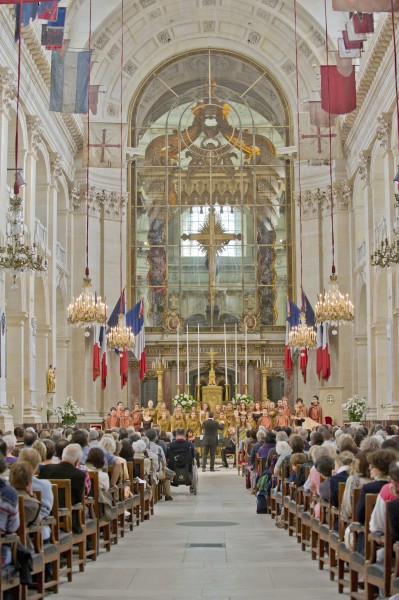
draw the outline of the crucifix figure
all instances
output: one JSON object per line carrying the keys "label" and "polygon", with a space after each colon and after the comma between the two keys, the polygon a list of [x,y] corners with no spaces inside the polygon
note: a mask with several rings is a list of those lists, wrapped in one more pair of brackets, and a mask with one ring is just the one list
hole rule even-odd
{"label": "crucifix figure", "polygon": [[217,256],[222,253],[230,241],[243,239],[241,234],[227,233],[219,218],[215,216],[211,206],[211,211],[204,223],[200,228],[199,232],[195,234],[183,234],[180,238],[184,241],[197,241],[201,250],[206,256],[206,260],[209,272],[209,292],[211,315],[213,315],[213,307],[216,294],[216,266]]}
{"label": "crucifix figure", "polygon": [[95,144],[88,144],[90,149],[91,148],[101,148],[101,152],[100,163],[104,163],[106,162],[105,157],[105,150],[108,148],[121,148],[121,144],[107,144],[106,138],[107,130],[103,128],[102,133],[102,138],[101,143]]}
{"label": "crucifix figure", "polygon": [[215,349],[211,348],[208,354],[210,357],[210,369],[208,377],[208,386],[211,386],[216,385],[216,379],[214,366],[215,360],[215,355],[214,350]]}
{"label": "crucifix figure", "polygon": [[337,134],[332,134],[330,133],[326,134],[322,134],[321,132],[321,128],[320,126],[316,126],[316,134],[307,134],[309,135],[302,134],[301,137],[303,139],[317,139],[317,152],[318,154],[322,154],[322,139],[325,138],[335,138]]}

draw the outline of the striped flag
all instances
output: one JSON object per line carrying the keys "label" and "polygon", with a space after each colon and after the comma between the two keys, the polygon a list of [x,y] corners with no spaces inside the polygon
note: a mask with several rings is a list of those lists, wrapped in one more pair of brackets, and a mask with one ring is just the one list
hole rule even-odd
{"label": "striped flag", "polygon": [[101,326],[96,325],[94,329],[94,334],[93,357],[92,363],[93,371],[93,382],[97,379],[100,374],[100,345],[99,338]]}
{"label": "striped flag", "polygon": [[89,72],[91,60],[91,51],[68,51],[64,54],[53,49],[51,61],[50,111],[68,113],[75,113],[86,114],[88,111],[88,94]]}
{"label": "striped flag", "polygon": [[322,324],[318,324],[317,327],[317,339],[316,362],[316,371],[319,381],[320,379],[322,370],[322,366],[323,352],[322,354],[323,346],[323,328]]}
{"label": "striped flag", "polygon": [[126,325],[132,328],[135,336],[135,346],[133,350],[135,356],[139,364],[140,370],[140,379],[143,380],[146,372],[146,355],[145,338],[144,315],[144,299],[141,299],[126,315]]}
{"label": "striped flag", "polygon": [[39,2],[38,13],[38,18],[44,20],[53,21],[57,19],[58,3],[59,0],[48,0]]}
{"label": "striped flag", "polygon": [[105,328],[103,325],[100,330],[99,342],[101,351],[101,386],[103,390],[106,388],[107,382],[108,365],[107,364],[107,340],[105,332]]}
{"label": "striped flag", "polygon": [[321,377],[326,381],[328,380],[331,374],[331,363],[329,351],[329,326],[324,322],[323,329],[323,337],[322,360],[322,364]]}
{"label": "striped flag", "polygon": [[285,351],[285,359],[284,366],[288,379],[290,379],[292,372],[293,365],[292,358],[291,349],[289,346],[289,334],[293,326],[297,326],[300,321],[300,309],[296,305],[291,299],[287,297],[287,315],[286,328]]}

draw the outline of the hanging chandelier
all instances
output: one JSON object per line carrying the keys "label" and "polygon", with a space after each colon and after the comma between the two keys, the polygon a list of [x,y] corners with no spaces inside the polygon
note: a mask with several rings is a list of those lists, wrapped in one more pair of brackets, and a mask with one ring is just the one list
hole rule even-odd
{"label": "hanging chandelier", "polygon": [[125,322],[125,316],[121,312],[118,316],[118,325],[114,327],[111,327],[107,335],[107,345],[109,349],[129,350],[133,348],[135,344],[135,337],[133,332],[130,327],[126,327]]}
{"label": "hanging chandelier", "polygon": [[47,271],[47,260],[38,254],[36,244],[30,244],[27,238],[27,229],[24,223],[22,200],[18,194],[10,195],[9,208],[7,213],[6,234],[4,245],[0,245],[0,268],[10,273],[13,277],[15,285],[16,276],[27,271],[39,274]]}
{"label": "hanging chandelier", "polygon": [[348,294],[344,295],[340,292],[337,277],[334,270],[330,277],[328,292],[319,295],[315,308],[315,320],[318,325],[323,323],[335,326],[342,324],[349,323],[354,321],[354,308],[352,303],[349,299]]}
{"label": "hanging chandelier", "polygon": [[67,320],[68,324],[78,327],[82,327],[86,328],[96,325],[104,325],[106,321],[106,306],[102,299],[96,295],[96,293],[92,291],[91,282],[88,272],[87,271],[83,281],[83,286],[81,294],[69,304],[67,312]]}
{"label": "hanging chandelier", "polygon": [[300,323],[292,328],[289,334],[289,339],[288,343],[289,347],[297,349],[306,348],[311,348],[315,347],[317,338],[315,328],[306,324],[306,319],[305,312],[301,311],[300,318]]}
{"label": "hanging chandelier", "polygon": [[[399,264],[399,240],[398,236],[399,230],[399,193],[395,193],[395,197],[394,210],[395,214],[392,229],[392,241],[390,242],[387,237],[381,240],[374,252],[370,257],[371,266],[383,268],[388,267],[392,264]],[[397,173],[393,181],[399,185],[399,166]]]}

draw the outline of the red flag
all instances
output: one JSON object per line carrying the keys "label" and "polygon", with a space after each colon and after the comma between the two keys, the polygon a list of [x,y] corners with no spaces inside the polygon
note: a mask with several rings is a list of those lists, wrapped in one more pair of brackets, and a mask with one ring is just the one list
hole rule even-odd
{"label": "red flag", "polygon": [[321,103],[323,110],[335,114],[345,114],[351,112],[356,109],[356,87],[355,73],[354,69],[349,77],[342,76],[339,72],[336,66],[321,65]]}
{"label": "red flag", "polygon": [[106,388],[107,380],[107,340],[105,328],[103,325],[100,330],[99,343],[101,350],[101,386],[103,390]]}
{"label": "red flag", "polygon": [[326,382],[329,378],[331,373],[331,364],[329,350],[329,338],[328,325],[324,324],[323,327],[323,338],[322,361],[322,367],[321,376]]}
{"label": "red flag", "polygon": [[54,21],[57,19],[58,5],[58,0],[52,0],[46,1],[39,2],[38,14],[38,18],[43,20]]}
{"label": "red flag", "polygon": [[363,41],[359,40],[350,41],[348,35],[347,31],[343,30],[342,33],[345,48],[348,50],[357,49],[362,50],[363,48]]}
{"label": "red flag", "polygon": [[291,350],[288,344],[289,340],[290,324],[290,303],[287,297],[287,311],[286,330],[285,347],[285,351],[284,368],[287,375],[288,379],[290,379],[292,373],[293,365],[292,361]]}
{"label": "red flag", "polygon": [[300,353],[300,367],[302,374],[304,383],[306,384],[307,374],[308,356],[308,352],[307,348],[301,348]]}
{"label": "red flag", "polygon": [[356,33],[354,29],[354,24],[352,20],[346,23],[346,29],[348,37],[349,42],[358,41],[366,41],[367,39],[367,35],[363,33]]}
{"label": "red flag", "polygon": [[352,18],[353,25],[355,33],[361,33],[365,34],[374,32],[374,19],[373,14],[364,14],[358,15],[360,14],[355,13]]}
{"label": "red flag", "polygon": [[[391,12],[391,0],[332,0],[332,9],[336,11],[363,12],[367,13],[380,12]],[[399,11],[399,0],[393,0],[394,10]]]}
{"label": "red flag", "polygon": [[316,363],[316,372],[319,380],[320,380],[322,369],[322,364],[323,352],[322,354],[323,346],[323,328],[321,324],[317,326],[317,340]]}
{"label": "red flag", "polygon": [[[339,39],[338,42],[339,52],[334,52],[336,59],[337,65],[337,69],[340,74],[346,77],[350,76],[354,67],[353,66],[351,57],[346,57],[346,53],[348,52],[345,48],[342,39]],[[342,57],[340,54],[341,49],[340,48],[340,42],[342,42],[345,57]]]}
{"label": "red flag", "polygon": [[100,374],[100,352],[99,337],[99,333],[100,327],[95,327],[94,333],[95,339],[94,338],[93,355],[93,381],[95,381]]}
{"label": "red flag", "polygon": [[125,350],[120,354],[120,365],[121,385],[121,389],[123,389],[126,384],[128,380],[128,352],[129,351]]}

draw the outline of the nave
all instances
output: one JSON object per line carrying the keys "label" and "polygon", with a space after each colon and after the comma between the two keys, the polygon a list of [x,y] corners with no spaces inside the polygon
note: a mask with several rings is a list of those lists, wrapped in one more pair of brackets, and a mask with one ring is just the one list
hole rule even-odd
{"label": "nave", "polygon": [[[315,562],[311,561],[309,554],[301,552],[295,538],[289,538],[285,531],[277,529],[269,515],[256,515],[255,497],[249,495],[242,478],[238,476],[236,469],[224,470],[218,464],[216,472],[199,473],[199,490],[197,496],[190,495],[187,487],[173,488],[174,502],[157,502],[154,516],[120,541],[109,554],[101,553],[95,563],[89,563],[84,573],[75,575],[72,583],[60,585],[58,600],[108,599],[161,600],[183,599],[198,600],[240,600],[256,597],[285,600],[299,594],[308,600],[335,600],[339,597],[335,583],[331,583],[326,572],[319,571]],[[188,544],[225,544],[222,548],[187,547]],[[194,526],[196,522],[219,522],[220,526]],[[191,523],[192,526],[182,525],[178,523]]]}

